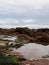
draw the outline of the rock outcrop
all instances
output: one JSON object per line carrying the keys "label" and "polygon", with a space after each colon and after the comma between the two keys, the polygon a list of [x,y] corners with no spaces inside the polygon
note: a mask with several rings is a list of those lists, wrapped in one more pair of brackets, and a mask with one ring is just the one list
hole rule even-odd
{"label": "rock outcrop", "polygon": [[43,28],[39,29],[30,29],[26,27],[22,28],[20,27],[16,27],[18,28],[13,29],[15,28],[8,29],[4,29],[0,28],[0,35],[12,35],[13,37],[13,35],[17,36],[22,39],[30,42],[49,42],[49,29],[47,28],[45,28],[41,29]]}

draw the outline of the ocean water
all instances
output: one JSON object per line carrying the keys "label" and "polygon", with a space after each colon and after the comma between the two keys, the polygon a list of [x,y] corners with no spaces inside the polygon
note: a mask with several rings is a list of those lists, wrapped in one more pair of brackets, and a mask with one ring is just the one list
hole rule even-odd
{"label": "ocean water", "polygon": [[24,57],[25,58],[29,60],[38,59],[43,59],[43,57],[49,56],[49,44],[48,46],[44,46],[40,44],[33,43],[29,43],[27,44],[26,44],[23,46],[17,49],[14,49],[15,52],[20,52]]}

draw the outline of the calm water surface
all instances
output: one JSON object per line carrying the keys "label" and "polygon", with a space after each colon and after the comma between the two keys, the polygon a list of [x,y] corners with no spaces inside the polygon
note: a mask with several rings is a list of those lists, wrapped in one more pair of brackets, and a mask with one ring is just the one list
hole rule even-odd
{"label": "calm water surface", "polygon": [[19,52],[27,59],[30,60],[36,59],[40,59],[44,57],[44,58],[48,58],[49,54],[49,45],[45,46],[44,46],[40,44],[33,43],[30,43],[26,44],[23,46],[19,48],[14,50],[14,51]]}

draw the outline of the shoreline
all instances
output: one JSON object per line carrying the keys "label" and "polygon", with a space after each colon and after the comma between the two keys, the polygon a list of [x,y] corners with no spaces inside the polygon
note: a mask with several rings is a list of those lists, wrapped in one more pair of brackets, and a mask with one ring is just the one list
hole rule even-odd
{"label": "shoreline", "polygon": [[48,44],[49,40],[49,28],[45,28],[35,29],[30,29],[27,27],[22,27],[24,28],[20,27],[16,27],[18,28],[5,29],[0,28],[0,35],[5,35],[9,36],[7,35],[12,36],[16,36],[21,39],[27,43],[28,42],[32,42],[30,43],[34,42],[38,42],[40,45],[40,41],[42,44],[42,41],[44,45],[46,43],[47,46],[49,43]]}

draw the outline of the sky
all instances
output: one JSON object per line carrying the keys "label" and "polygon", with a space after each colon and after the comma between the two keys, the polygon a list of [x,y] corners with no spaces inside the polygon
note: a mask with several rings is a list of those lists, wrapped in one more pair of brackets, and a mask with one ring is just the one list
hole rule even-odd
{"label": "sky", "polygon": [[44,27],[45,26],[49,27],[47,26],[49,26],[49,0],[0,0],[0,27],[10,27],[23,26],[32,26],[30,27],[34,26],[38,26],[39,28],[40,25]]}

